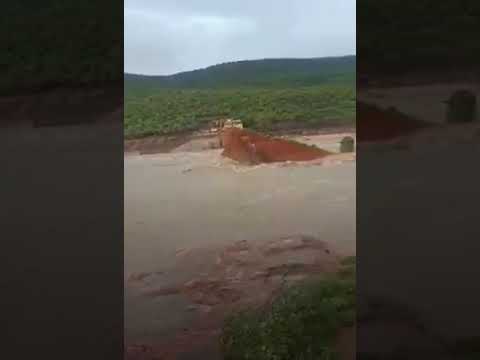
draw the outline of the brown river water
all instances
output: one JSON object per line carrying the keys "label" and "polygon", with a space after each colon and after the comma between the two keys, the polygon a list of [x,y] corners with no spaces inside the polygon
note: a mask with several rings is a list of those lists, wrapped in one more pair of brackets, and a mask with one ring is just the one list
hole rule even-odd
{"label": "brown river water", "polygon": [[[174,265],[175,253],[178,249],[214,246],[228,244],[242,240],[268,240],[292,234],[308,234],[327,242],[339,252],[350,254],[355,252],[356,223],[355,204],[355,161],[329,166],[291,164],[287,166],[274,164],[251,167],[240,166],[221,158],[219,149],[193,153],[175,153],[125,157],[125,237],[124,241],[125,257],[125,275],[142,272],[159,272]],[[128,341],[147,341],[159,338],[174,330],[186,325],[193,315],[185,310],[188,305],[185,299],[178,296],[169,296],[154,300],[144,297],[135,289],[127,286],[125,292],[125,335]],[[165,285],[175,280],[188,279],[189,267],[171,272],[165,280]]]}

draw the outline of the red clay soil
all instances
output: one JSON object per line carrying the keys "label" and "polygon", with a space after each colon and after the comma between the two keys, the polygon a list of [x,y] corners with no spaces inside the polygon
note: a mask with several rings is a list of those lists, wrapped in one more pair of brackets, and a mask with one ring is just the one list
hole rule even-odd
{"label": "red clay soil", "polygon": [[356,134],[358,142],[371,142],[389,140],[405,135],[410,134],[418,130],[432,126],[431,124],[411,118],[393,109],[389,110],[383,110],[371,105],[360,102],[357,102],[356,115],[357,113],[357,123]]}
{"label": "red clay soil", "polygon": [[242,163],[251,164],[267,163],[289,161],[308,161],[325,157],[332,154],[328,151],[296,142],[262,135],[249,130],[238,128],[227,128],[222,131],[221,137],[224,150],[222,155]]}
{"label": "red clay soil", "polygon": [[[191,305],[184,311],[193,311],[196,315],[188,327],[149,344],[137,344],[126,342],[124,360],[152,360],[205,359],[218,360],[222,358],[218,346],[222,327],[227,316],[232,313],[247,308],[268,308],[285,287],[308,278],[337,272],[340,266],[341,257],[322,240],[306,235],[294,235],[262,242],[242,240],[222,247],[182,249],[176,253],[176,267],[160,272],[145,272],[130,274],[127,279],[127,286],[138,289],[142,295],[153,299],[174,295],[184,296]],[[193,277],[165,285],[165,278],[169,271],[187,273],[186,269]]]}

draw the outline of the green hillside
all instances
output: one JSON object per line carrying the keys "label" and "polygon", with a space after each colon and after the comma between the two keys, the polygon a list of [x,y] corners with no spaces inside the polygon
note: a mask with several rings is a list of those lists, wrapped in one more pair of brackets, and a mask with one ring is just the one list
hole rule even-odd
{"label": "green hillside", "polygon": [[198,129],[212,120],[224,117],[240,118],[247,127],[265,131],[277,129],[315,127],[345,124],[352,125],[355,120],[355,56],[337,58],[303,59],[277,59],[237,62],[213,66],[208,68],[169,76],[148,76],[125,74],[125,137],[130,138],[176,133],[181,131]]}
{"label": "green hillside", "polygon": [[156,89],[183,89],[188,88],[195,89],[218,88],[261,87],[292,87],[334,84],[354,84],[356,77],[356,56],[351,56],[339,57],[303,59],[270,59],[225,63],[198,70],[181,73],[169,76],[150,76],[130,74],[125,74],[125,90],[127,95],[144,94]]}

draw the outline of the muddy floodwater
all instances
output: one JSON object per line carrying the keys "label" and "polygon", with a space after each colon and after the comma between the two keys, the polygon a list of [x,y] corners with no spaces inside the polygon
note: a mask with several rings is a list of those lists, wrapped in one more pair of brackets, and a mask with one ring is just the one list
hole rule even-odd
{"label": "muddy floodwater", "polygon": [[[215,246],[242,240],[266,240],[292,234],[308,234],[328,242],[340,253],[355,253],[355,162],[326,166],[309,166],[294,164],[274,164],[251,167],[240,166],[221,158],[219,149],[194,153],[175,153],[125,157],[125,274],[160,271],[174,265],[175,253],[178,249]],[[191,316],[185,309],[188,304],[179,297],[172,296],[153,301],[141,296],[135,289],[125,288],[125,316],[126,336],[129,340],[140,341],[161,336],[182,325]],[[181,279],[188,270],[176,275]],[[165,284],[176,279],[166,278]]]}

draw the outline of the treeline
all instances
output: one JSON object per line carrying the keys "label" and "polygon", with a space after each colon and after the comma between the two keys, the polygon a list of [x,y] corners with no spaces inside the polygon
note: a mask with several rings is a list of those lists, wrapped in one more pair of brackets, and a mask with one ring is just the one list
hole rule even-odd
{"label": "treeline", "polygon": [[187,88],[200,89],[230,88],[251,87],[274,88],[297,87],[331,84],[346,84],[354,86],[356,78],[356,56],[351,56],[338,57],[302,59],[272,59],[241,61],[221,64],[198,70],[180,73],[169,76],[149,76],[130,74],[125,74],[125,91],[127,95],[146,93],[159,89],[183,89]]}

